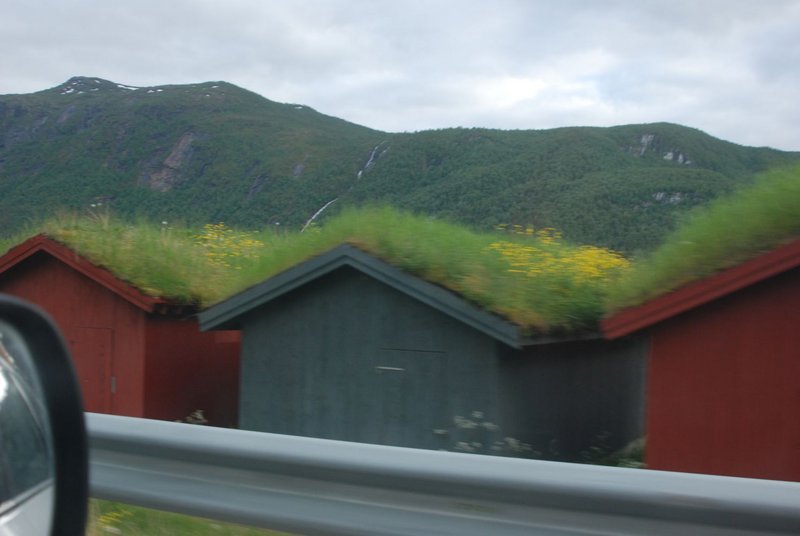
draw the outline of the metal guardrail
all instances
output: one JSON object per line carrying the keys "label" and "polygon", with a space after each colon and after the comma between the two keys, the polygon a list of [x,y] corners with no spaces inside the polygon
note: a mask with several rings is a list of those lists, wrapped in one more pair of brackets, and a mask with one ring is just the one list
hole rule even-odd
{"label": "metal guardrail", "polygon": [[795,483],[580,465],[390,447],[252,432],[96,414],[86,414],[90,440],[90,484],[93,497],[306,535],[456,535],[460,536],[551,535],[751,535],[800,533],[800,484]]}

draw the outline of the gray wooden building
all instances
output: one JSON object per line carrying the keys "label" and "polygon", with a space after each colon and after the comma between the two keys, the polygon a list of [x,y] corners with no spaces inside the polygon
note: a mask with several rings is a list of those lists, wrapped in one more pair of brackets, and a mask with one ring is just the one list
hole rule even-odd
{"label": "gray wooden building", "polygon": [[[578,460],[596,438],[604,436],[610,449],[621,446],[642,435],[643,417],[645,347],[634,338],[612,343],[593,336],[552,338],[526,336],[518,326],[469,302],[457,294],[416,277],[350,245],[342,245],[268,279],[200,313],[201,330],[242,329],[240,425],[243,429],[390,445],[455,450],[465,442],[482,452],[496,440],[509,437],[528,444],[544,458]],[[471,429],[469,420],[480,425]]]}

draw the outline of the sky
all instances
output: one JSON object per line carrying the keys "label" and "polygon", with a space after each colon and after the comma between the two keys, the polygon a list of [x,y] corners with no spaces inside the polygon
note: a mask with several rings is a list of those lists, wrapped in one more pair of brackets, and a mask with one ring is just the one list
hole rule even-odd
{"label": "sky", "polygon": [[380,130],[396,132],[453,127],[482,127],[508,129],[543,129],[564,126],[600,126],[667,121],[698,128],[714,136],[741,144],[800,151],[800,0],[397,0],[2,0],[0,14],[0,94],[32,92],[54,87],[74,76],[93,76],[136,87],[225,80],[275,101],[308,105],[320,112]]}

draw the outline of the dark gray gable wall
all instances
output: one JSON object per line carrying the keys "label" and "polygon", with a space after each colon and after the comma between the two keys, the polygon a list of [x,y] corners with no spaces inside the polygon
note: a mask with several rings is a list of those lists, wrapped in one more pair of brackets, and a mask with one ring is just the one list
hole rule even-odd
{"label": "dark gray gable wall", "polygon": [[[524,339],[516,326],[467,302],[451,292],[430,284],[350,246],[342,246],[275,276],[200,314],[202,329],[242,329],[240,427],[244,429],[391,445],[454,450],[461,441],[484,453],[493,441],[507,437],[530,443],[542,458],[580,461],[595,440],[601,438],[610,449],[620,447],[643,434],[644,376],[647,346],[639,338],[617,341]],[[499,431],[460,429],[453,423],[458,416],[499,425]],[[475,410],[483,415],[478,419],[471,417]]]}
{"label": "dark gray gable wall", "polygon": [[450,448],[451,437],[434,431],[451,428],[454,416],[479,410],[496,419],[498,393],[496,359],[499,343],[484,334],[346,265],[262,306],[247,316],[242,326],[244,334],[240,417],[241,428],[281,433],[373,443],[424,448]]}

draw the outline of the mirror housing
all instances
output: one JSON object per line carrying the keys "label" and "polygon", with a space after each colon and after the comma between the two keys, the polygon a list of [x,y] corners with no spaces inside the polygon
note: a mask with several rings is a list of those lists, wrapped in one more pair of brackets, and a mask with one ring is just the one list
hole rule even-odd
{"label": "mirror housing", "polygon": [[83,535],[85,528],[88,493],[88,446],[81,397],[72,362],[63,339],[55,325],[41,309],[19,299],[0,294],[0,427],[0,468],[5,474],[0,473],[0,536],[28,535],[34,529],[40,534]]}

